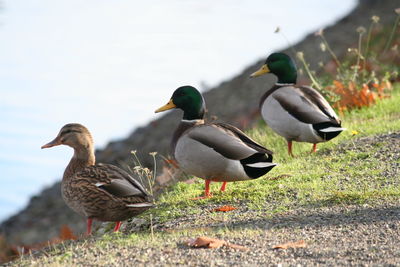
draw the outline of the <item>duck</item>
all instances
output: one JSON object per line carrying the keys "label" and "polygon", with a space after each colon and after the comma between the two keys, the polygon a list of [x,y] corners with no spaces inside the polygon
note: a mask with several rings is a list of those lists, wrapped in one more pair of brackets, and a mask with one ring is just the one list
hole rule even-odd
{"label": "duck", "polygon": [[257,143],[240,130],[232,125],[220,122],[205,122],[204,118],[205,110],[205,102],[201,93],[194,86],[186,85],[176,89],[168,103],[154,111],[157,113],[172,109],[179,109],[183,110],[183,117],[173,135],[171,143],[172,156],[184,173],[196,176],[205,180],[205,195],[196,199],[208,198],[212,196],[210,193],[210,185],[211,181],[218,182],[223,182],[220,191],[225,191],[227,182],[250,180],[259,178],[268,172],[278,164],[272,162],[273,158],[271,151]]}
{"label": "duck", "polygon": [[61,184],[61,189],[62,197],[67,205],[73,210],[79,214],[87,218],[87,235],[91,235],[93,220],[111,222],[115,222],[114,233],[120,230],[121,222],[139,214],[152,207],[151,197],[144,188],[142,184],[125,171],[118,167],[110,164],[96,164],[95,160],[94,145],[92,135],[86,127],[78,123],[69,123],[62,127],[55,139],[41,147],[43,149],[61,145],[65,145],[73,148],[74,153],[64,172]]}
{"label": "duck", "polygon": [[269,73],[273,74],[277,77],[277,81],[274,86],[264,93],[260,100],[259,106],[261,114],[267,125],[279,135],[286,139],[288,147],[288,154],[293,157],[292,146],[292,141],[312,143],[313,145],[311,153],[316,152],[318,143],[329,141],[337,136],[346,129],[341,127],[341,121],[333,109],[324,97],[315,89],[309,86],[297,85],[297,69],[293,60],[286,53],[272,53],[266,60],[260,69],[250,75],[250,77],[257,77]]}

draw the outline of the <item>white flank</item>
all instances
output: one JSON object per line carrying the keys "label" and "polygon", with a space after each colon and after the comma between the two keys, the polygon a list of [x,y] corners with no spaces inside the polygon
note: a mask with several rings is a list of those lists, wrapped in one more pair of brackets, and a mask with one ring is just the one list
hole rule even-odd
{"label": "white flank", "polygon": [[346,128],[334,127],[327,127],[329,128],[325,128],[318,131],[325,132],[337,132],[346,130]]}
{"label": "white flank", "polygon": [[249,167],[262,168],[274,166],[278,165],[276,163],[264,162],[256,162],[258,163],[244,164]]}
{"label": "white flank", "polygon": [[138,203],[136,204],[129,204],[125,206],[128,207],[138,207],[136,208],[145,207],[150,207],[154,205],[151,203]]}
{"label": "white flank", "polygon": [[104,183],[99,182],[95,184],[97,187],[100,187],[104,185]]}

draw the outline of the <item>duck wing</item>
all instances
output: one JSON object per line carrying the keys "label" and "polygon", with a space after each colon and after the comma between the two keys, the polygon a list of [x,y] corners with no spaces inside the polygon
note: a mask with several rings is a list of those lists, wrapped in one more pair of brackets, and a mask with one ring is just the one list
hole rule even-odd
{"label": "duck wing", "polygon": [[310,87],[303,86],[299,87],[289,86],[287,87],[283,87],[275,91],[272,95],[273,98],[278,101],[281,106],[290,114],[298,120],[305,123],[312,124],[316,124],[324,122],[329,122],[335,125],[340,125],[340,121],[332,108],[319,92],[314,89]]}
{"label": "duck wing", "polygon": [[255,154],[261,153],[264,154],[272,154],[272,152],[258,144],[247,136],[241,131],[235,127],[228,124],[220,123],[214,123],[210,124],[205,124],[194,127],[188,133],[188,137],[201,143],[211,148],[225,157],[229,159],[240,160],[247,158]]}
{"label": "duck wing", "polygon": [[87,167],[81,171],[76,174],[82,177],[91,177],[93,182],[98,187],[117,197],[141,197],[146,198],[148,195],[146,191],[140,183],[129,174],[125,171],[113,165],[107,164],[98,164],[91,166]]}

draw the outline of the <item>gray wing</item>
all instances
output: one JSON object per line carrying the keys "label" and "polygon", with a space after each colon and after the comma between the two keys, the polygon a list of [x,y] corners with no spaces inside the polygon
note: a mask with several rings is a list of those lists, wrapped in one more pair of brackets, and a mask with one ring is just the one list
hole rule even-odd
{"label": "gray wing", "polygon": [[257,150],[249,146],[245,143],[232,132],[228,129],[218,126],[218,124],[205,124],[207,125],[196,126],[188,133],[188,137],[201,143],[211,148],[225,157],[231,159],[236,160],[240,160],[248,157],[258,152]]}
{"label": "gray wing", "polygon": [[107,164],[99,164],[85,168],[79,175],[89,175],[96,178],[96,186],[108,192],[113,195],[120,197],[138,196],[145,197],[148,195],[146,191],[140,183],[129,174],[125,171],[113,165]]}
{"label": "gray wing", "polygon": [[305,123],[314,124],[324,122],[340,123],[334,111],[326,100],[314,89],[310,87],[285,87],[275,91],[272,95],[272,97],[279,102],[282,107],[290,114],[298,120]]}
{"label": "gray wing", "polygon": [[264,147],[257,143],[249,137],[246,134],[236,127],[233,126],[229,124],[223,123],[214,123],[219,127],[221,127],[231,132],[236,136],[243,142],[247,145],[261,153],[264,153],[272,155],[274,153],[273,152]]}

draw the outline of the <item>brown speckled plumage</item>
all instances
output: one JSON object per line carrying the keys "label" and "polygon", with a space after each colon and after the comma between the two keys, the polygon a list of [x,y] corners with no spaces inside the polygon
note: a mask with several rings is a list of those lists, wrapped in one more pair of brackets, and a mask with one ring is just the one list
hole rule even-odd
{"label": "brown speckled plumage", "polygon": [[[134,179],[125,171],[115,166],[108,164],[95,164],[95,158],[92,138],[88,130],[83,126],[79,124],[66,124],[60,131],[56,138],[51,142],[41,148],[46,148],[63,144],[70,146],[74,149],[74,154],[66,169],[63,176],[61,188],[63,198],[67,205],[76,212],[88,218],[100,221],[111,221],[118,222],[139,214],[152,206],[148,195],[141,184]],[[88,223],[88,233],[90,229],[91,220]]]}

